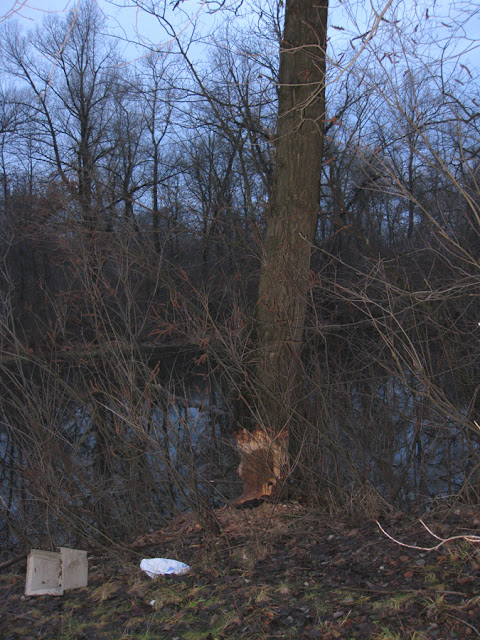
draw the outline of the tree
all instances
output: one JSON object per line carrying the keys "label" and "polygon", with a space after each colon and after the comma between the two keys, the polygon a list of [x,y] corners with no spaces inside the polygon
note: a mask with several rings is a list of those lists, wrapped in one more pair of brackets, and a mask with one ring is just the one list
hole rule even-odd
{"label": "tree", "polygon": [[105,152],[107,125],[111,114],[109,109],[113,87],[116,79],[114,47],[111,43],[104,45],[102,30],[102,16],[94,0],[87,0],[65,17],[51,16],[29,37],[23,34],[15,23],[7,23],[2,31],[1,49],[4,68],[14,77],[22,81],[31,93],[31,102],[35,108],[38,120],[37,132],[38,152],[44,161],[56,170],[64,183],[78,200],[82,217],[82,223],[92,232],[98,225],[98,208],[94,200],[99,200],[98,165]]}
{"label": "tree", "polygon": [[105,187],[111,191],[111,219],[105,223],[105,230],[111,232],[118,216],[115,210],[118,203],[122,203],[124,226],[130,225],[138,232],[138,224],[134,211],[134,205],[135,197],[145,189],[142,166],[145,162],[145,154],[142,149],[143,137],[145,128],[141,115],[138,110],[138,89],[134,78],[127,77],[124,81],[116,83],[113,99],[113,112],[109,122],[111,151],[105,171]]}
{"label": "tree", "polygon": [[4,214],[7,212],[7,205],[9,186],[9,177],[7,169],[9,165],[9,147],[13,148],[13,141],[18,143],[20,139],[20,132],[32,115],[25,103],[25,99],[21,92],[14,87],[4,87],[0,85],[0,164],[1,196],[3,200]]}
{"label": "tree", "polygon": [[267,228],[260,278],[257,317],[258,349],[256,375],[255,417],[267,434],[266,446],[257,447],[254,454],[271,467],[269,486],[265,487],[265,472],[259,471],[256,484],[250,481],[248,497],[271,493],[285,471],[289,436],[294,444],[292,451],[297,454],[301,443],[300,418],[301,404],[304,396],[301,375],[301,352],[309,282],[310,259],[318,221],[320,184],[322,165],[325,116],[325,87],[328,2],[323,0],[319,3],[312,0],[287,0],[285,8],[285,27],[280,53],[278,108],[272,202],[268,205]]}
{"label": "tree", "polygon": [[149,173],[147,182],[151,189],[151,213],[153,241],[156,252],[160,256],[162,251],[161,232],[162,215],[165,211],[165,206],[161,206],[159,189],[161,185],[167,181],[170,174],[175,172],[171,165],[175,165],[174,158],[164,158],[164,145],[170,128],[175,94],[168,86],[169,78],[169,71],[164,56],[156,52],[143,60],[140,68],[141,80],[140,96],[142,116],[146,130],[145,150]]}

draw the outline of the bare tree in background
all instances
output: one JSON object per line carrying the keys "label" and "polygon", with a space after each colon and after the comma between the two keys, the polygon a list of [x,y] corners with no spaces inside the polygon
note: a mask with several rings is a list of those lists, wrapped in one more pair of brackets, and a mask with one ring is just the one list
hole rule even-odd
{"label": "bare tree in background", "polygon": [[100,194],[98,175],[98,165],[103,155],[106,130],[111,113],[109,107],[116,76],[115,65],[117,61],[114,51],[115,47],[110,41],[106,46],[102,41],[103,18],[94,0],[86,0],[77,11],[73,11],[64,16],[49,16],[33,35],[24,35],[16,23],[7,23],[3,31],[1,48],[5,70],[24,83],[32,95],[32,102],[35,106],[39,123],[37,129],[38,151],[45,153],[45,160],[52,164],[69,190],[77,195],[85,227],[93,231],[98,225],[98,209]]}

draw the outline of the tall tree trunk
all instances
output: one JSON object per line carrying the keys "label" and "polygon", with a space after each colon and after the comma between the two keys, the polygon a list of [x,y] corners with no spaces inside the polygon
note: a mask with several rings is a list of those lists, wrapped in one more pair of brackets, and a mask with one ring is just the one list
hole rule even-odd
{"label": "tall tree trunk", "polygon": [[258,474],[258,490],[253,490],[251,477],[247,494],[263,494],[266,476],[271,477],[270,487],[278,482],[278,468],[286,469],[288,437],[294,437],[297,416],[304,392],[301,376],[300,356],[303,338],[311,252],[318,220],[325,112],[325,60],[328,0],[286,0],[284,36],[280,50],[279,97],[275,158],[273,197],[269,208],[264,253],[259,286],[258,314],[257,419],[269,440],[263,452],[256,450],[257,461],[255,467],[270,466]]}

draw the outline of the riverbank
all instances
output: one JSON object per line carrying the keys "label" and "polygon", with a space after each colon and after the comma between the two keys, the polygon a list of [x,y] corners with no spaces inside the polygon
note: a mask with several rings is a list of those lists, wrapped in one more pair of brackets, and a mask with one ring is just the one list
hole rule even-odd
{"label": "riverbank", "polygon": [[[97,549],[89,553],[90,578],[88,588],[68,592],[62,597],[25,597],[23,593],[25,574],[22,564],[6,569],[0,577],[0,636],[6,640],[132,640],[180,640],[249,638],[391,640],[439,640],[480,636],[480,597],[477,592],[480,575],[480,549],[463,537],[444,543],[434,551],[418,549],[441,544],[415,519],[394,513],[378,518],[385,530],[402,544],[392,541],[380,529],[375,519],[355,523],[352,519],[329,518],[296,505],[266,505],[243,511],[224,509],[216,512],[220,535],[209,534],[192,516],[183,516],[164,529],[139,539],[113,555]],[[431,514],[424,522],[442,541],[455,536],[471,536],[480,530],[480,508],[458,506]],[[192,565],[191,574],[150,579],[137,568],[142,557],[172,557]]]}

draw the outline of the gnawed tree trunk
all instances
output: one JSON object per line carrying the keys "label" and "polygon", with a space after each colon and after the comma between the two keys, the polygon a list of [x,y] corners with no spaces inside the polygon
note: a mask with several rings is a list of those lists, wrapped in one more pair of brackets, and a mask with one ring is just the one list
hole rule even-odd
{"label": "gnawed tree trunk", "polygon": [[[325,59],[328,0],[286,0],[284,37],[280,50],[279,97],[275,158],[273,197],[269,207],[263,260],[260,278],[257,317],[258,354],[256,400],[256,417],[265,445],[257,458],[264,463],[250,466],[244,494],[262,494],[266,477],[273,478],[274,486],[285,477],[289,437],[300,441],[298,416],[304,395],[300,357],[303,337],[311,253],[318,220],[325,112]],[[282,449],[277,455],[284,468],[269,476],[269,454],[276,446]],[[259,442],[255,432],[250,437],[250,447]],[[238,443],[242,455],[246,445]],[[276,487],[270,486],[270,494]]]}
{"label": "gnawed tree trunk", "polygon": [[252,432],[243,429],[235,434],[235,440],[241,456],[238,472],[243,484],[244,491],[241,496],[234,501],[233,505],[239,505],[251,500],[272,496],[276,491],[278,485],[284,478],[288,463],[287,450],[288,440],[286,432],[273,436],[263,429],[257,429]]}

